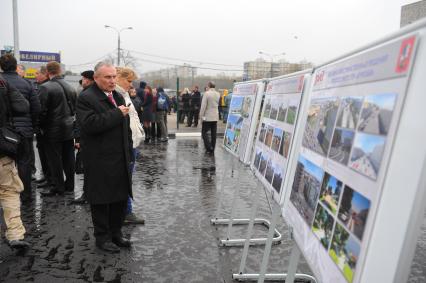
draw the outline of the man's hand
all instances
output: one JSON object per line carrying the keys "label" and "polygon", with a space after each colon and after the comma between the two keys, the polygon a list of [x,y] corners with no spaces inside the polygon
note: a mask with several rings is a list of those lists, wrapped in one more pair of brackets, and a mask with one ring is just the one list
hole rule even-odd
{"label": "man's hand", "polygon": [[129,107],[123,106],[125,105],[121,105],[117,108],[119,108],[123,115],[124,116],[128,115],[129,111]]}

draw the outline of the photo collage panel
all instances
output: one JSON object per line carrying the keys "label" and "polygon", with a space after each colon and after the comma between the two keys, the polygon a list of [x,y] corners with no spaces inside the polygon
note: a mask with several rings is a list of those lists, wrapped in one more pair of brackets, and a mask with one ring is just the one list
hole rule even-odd
{"label": "photo collage panel", "polygon": [[267,118],[273,120],[274,120],[291,125],[295,125],[298,110],[299,102],[301,102],[297,99],[288,99],[280,97],[274,96],[267,96],[265,100],[265,104],[263,114],[263,118]]}
{"label": "photo collage panel", "polygon": [[350,168],[363,175],[371,179],[376,180],[378,176],[384,151],[387,136],[390,126],[397,97],[397,94],[391,94],[385,93],[363,96],[331,97],[312,100],[308,112],[308,116],[302,143],[304,147],[332,160]]}
{"label": "photo collage panel", "polygon": [[239,148],[241,132],[243,121],[244,119],[239,115],[229,115],[227,122],[227,126],[225,131],[224,144],[228,149],[235,153],[237,153]]}
{"label": "photo collage panel", "polygon": [[371,204],[370,200],[318,166],[302,156],[300,156],[297,165],[290,200],[294,206],[328,253],[333,261],[337,265],[348,282],[352,282],[356,270],[356,266],[359,256],[364,233],[370,209]]}
{"label": "photo collage panel", "polygon": [[278,193],[280,193],[282,183],[284,179],[285,173],[285,161],[282,160],[282,158],[277,158],[276,154],[275,154],[269,149],[264,151],[261,147],[256,147],[256,152],[254,160],[253,165],[255,169],[270,186]]}

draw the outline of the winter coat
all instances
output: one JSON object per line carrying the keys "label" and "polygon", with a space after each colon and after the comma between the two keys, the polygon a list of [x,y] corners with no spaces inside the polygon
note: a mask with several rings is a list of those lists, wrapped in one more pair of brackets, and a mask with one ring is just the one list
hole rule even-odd
{"label": "winter coat", "polygon": [[116,85],[116,91],[122,95],[125,100],[125,104],[128,105],[130,104],[129,116],[130,120],[130,128],[132,132],[132,136],[133,148],[135,148],[139,146],[141,142],[144,138],[144,134],[142,126],[138,116],[138,114],[128,92],[127,92],[122,88],[118,85]]}
{"label": "winter coat", "polygon": [[34,90],[33,85],[27,80],[21,77],[15,72],[3,72],[3,77],[9,84],[13,88],[17,89],[24,97],[29,102],[30,108],[30,112],[23,115],[14,117],[13,120],[16,131],[22,136],[28,138],[32,137],[34,133],[34,129],[38,123],[38,117],[40,113],[40,103],[39,98]]}
{"label": "winter coat", "polygon": [[217,121],[219,120],[218,107],[220,96],[220,95],[216,90],[211,88],[207,91],[204,94],[202,99],[200,112],[199,117],[204,121]]}
{"label": "winter coat", "polygon": [[12,124],[10,122],[10,115],[12,115],[12,119],[14,117],[22,116],[29,113],[29,103],[27,99],[16,89],[10,86],[6,80],[0,75],[0,127]]}
{"label": "winter coat", "polygon": [[200,109],[201,103],[201,96],[200,92],[196,91],[191,94],[190,101],[190,110],[193,111],[198,111]]}
{"label": "winter coat", "polygon": [[143,109],[142,118],[142,122],[150,122],[154,121],[153,114],[153,110],[152,112],[153,106],[153,95],[151,94],[144,94],[144,98],[142,104]]}
{"label": "winter coat", "polygon": [[40,127],[44,137],[51,141],[60,142],[70,140],[74,138],[75,116],[75,107],[77,95],[75,89],[70,85],[64,81],[63,77],[54,77],[49,81],[41,85],[39,89],[39,94],[41,106],[40,121]]}
{"label": "winter coat", "polygon": [[[132,196],[131,178],[131,174],[129,166],[133,158],[132,150],[133,150],[129,116],[123,116],[121,111],[110,102],[106,94],[95,83],[90,87],[83,91],[77,102],[77,120],[80,126],[81,134],[80,142],[83,149],[81,152],[84,166],[85,186],[86,198],[90,204],[107,204],[127,200],[128,196]],[[113,96],[117,106],[125,105],[125,100],[118,92],[114,91]]]}

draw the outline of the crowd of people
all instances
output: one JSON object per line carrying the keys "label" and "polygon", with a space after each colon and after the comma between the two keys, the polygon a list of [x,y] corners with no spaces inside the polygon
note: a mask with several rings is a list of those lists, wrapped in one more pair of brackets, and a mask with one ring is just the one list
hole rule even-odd
{"label": "crowd of people", "polygon": [[[122,224],[144,224],[145,220],[132,212],[132,177],[139,152],[138,147],[143,143],[168,142],[167,116],[174,102],[167,95],[162,87],[153,88],[142,81],[136,90],[134,84],[138,78],[134,70],[126,67],[117,67],[107,62],[100,62],[93,69],[81,73],[80,89],[76,90],[63,79],[60,63],[53,61],[48,63],[37,71],[35,85],[25,79],[19,72],[19,66],[13,55],[7,54],[0,57],[0,66],[3,72],[0,76],[0,166],[0,202],[6,226],[6,239],[11,248],[26,249],[29,245],[25,238],[25,230],[21,218],[21,207],[33,201],[33,183],[37,188],[44,189],[40,193],[42,197],[62,196],[69,193],[74,193],[74,181],[76,170],[76,150],[78,157],[77,168],[81,168],[84,175],[83,194],[74,200],[74,204],[90,204],[96,246],[102,250],[114,253],[131,246],[130,240],[124,238],[121,232]],[[220,95],[216,90],[213,82],[209,82],[202,100],[198,87],[194,87],[191,93],[186,89],[175,98],[179,121],[183,122],[186,116],[188,127],[198,127],[198,120],[202,121],[202,134],[207,154],[214,154],[219,113]],[[35,152],[33,146],[34,134],[42,172],[39,179],[35,179]]]}

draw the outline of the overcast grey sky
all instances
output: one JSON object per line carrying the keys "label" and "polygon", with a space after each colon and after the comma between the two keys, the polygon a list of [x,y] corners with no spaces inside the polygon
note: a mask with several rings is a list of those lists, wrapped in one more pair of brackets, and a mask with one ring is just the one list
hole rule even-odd
{"label": "overcast grey sky", "polygon": [[[140,58],[138,70],[142,72],[163,68],[169,66],[146,62],[146,60],[176,64],[191,63],[198,66],[225,69],[242,69],[242,62],[259,58],[259,51],[275,54],[286,52],[284,58],[290,61],[308,60],[317,64],[342,54],[399,29],[401,6],[417,0],[245,0],[115,0],[18,0],[20,43],[20,50],[55,52],[61,51],[63,64],[76,65],[94,61],[117,48],[117,33],[113,30],[104,28],[105,23],[118,28],[131,26],[135,29],[121,32],[122,48],[160,56],[184,59],[184,61],[157,58],[133,52],[134,56]],[[12,0],[0,0],[0,47],[13,44]],[[238,66],[222,66],[194,63],[189,61],[221,63]],[[74,72],[91,68],[93,64],[73,67]],[[200,68],[199,73],[208,73]]]}

